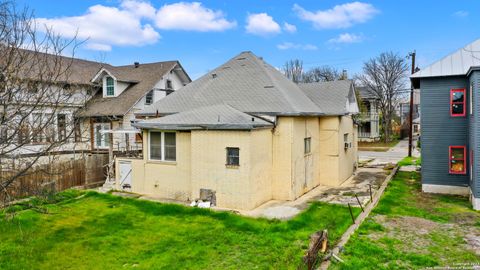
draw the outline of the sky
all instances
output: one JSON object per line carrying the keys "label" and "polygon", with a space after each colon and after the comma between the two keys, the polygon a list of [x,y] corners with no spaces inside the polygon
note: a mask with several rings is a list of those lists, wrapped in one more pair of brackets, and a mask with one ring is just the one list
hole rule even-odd
{"label": "sky", "polygon": [[16,0],[21,5],[25,5],[33,10],[40,26],[47,26],[66,38],[71,38],[75,32],[78,39],[84,41],[74,55],[79,58],[106,62],[113,65],[127,65],[137,61],[141,63],[174,60],[178,60],[194,80],[243,51],[251,51],[279,69],[290,59],[301,59],[305,69],[326,65],[347,71],[350,76],[361,72],[363,63],[385,51],[391,51],[405,57],[414,49],[417,53],[417,64],[422,68],[475,40],[480,37],[480,0],[434,1],[409,0],[357,1],[340,1],[318,0],[313,1],[267,0],[186,1],[134,0]]}

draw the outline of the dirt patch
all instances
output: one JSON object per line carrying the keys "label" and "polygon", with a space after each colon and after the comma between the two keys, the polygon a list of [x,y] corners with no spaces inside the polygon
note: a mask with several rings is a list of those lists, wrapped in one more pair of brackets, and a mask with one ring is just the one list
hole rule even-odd
{"label": "dirt patch", "polygon": [[[384,215],[377,215],[372,217],[375,222],[383,226],[386,230],[379,232],[373,232],[369,233],[368,237],[381,245],[382,239],[386,238],[399,240],[399,244],[395,248],[404,252],[413,252],[421,254],[428,254],[430,248],[440,248],[446,251],[461,253],[463,249],[475,252],[475,254],[480,255],[480,229],[475,226],[469,226],[464,224],[454,223],[441,223],[417,217],[406,216],[394,217],[388,217]],[[440,244],[438,241],[438,237],[444,240]],[[461,213],[465,215],[470,213]]]}
{"label": "dirt patch", "polygon": [[416,217],[404,216],[392,218],[388,218],[382,215],[380,215],[373,218],[376,222],[382,224],[386,228],[392,230],[396,230],[411,234],[415,234],[424,235],[429,233],[434,230],[438,229],[440,224],[426,219]]}
{"label": "dirt patch", "polygon": [[475,226],[479,221],[479,219],[478,214],[469,212],[464,212],[466,213],[457,213],[451,217],[452,221],[453,222],[462,225]]}
{"label": "dirt patch", "polygon": [[466,240],[467,245],[470,249],[474,250],[477,255],[480,255],[480,234],[472,232],[472,233],[467,234],[464,238],[465,242]]}

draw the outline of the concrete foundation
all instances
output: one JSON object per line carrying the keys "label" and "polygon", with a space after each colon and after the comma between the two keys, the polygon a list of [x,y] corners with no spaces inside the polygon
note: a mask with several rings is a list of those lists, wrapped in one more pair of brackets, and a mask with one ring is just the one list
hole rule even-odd
{"label": "concrete foundation", "polygon": [[446,185],[444,185],[422,184],[422,191],[427,193],[448,194],[459,195],[463,195],[468,196],[470,193],[469,187],[468,187]]}

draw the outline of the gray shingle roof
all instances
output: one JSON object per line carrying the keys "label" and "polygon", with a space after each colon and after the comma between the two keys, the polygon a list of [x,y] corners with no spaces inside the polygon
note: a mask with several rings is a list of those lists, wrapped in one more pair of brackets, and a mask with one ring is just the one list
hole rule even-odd
{"label": "gray shingle roof", "polygon": [[347,114],[351,112],[347,106],[347,105],[354,94],[353,89],[353,85],[352,81],[348,80],[341,80],[337,81],[326,82],[306,83],[302,83],[298,85],[304,92],[325,114],[330,115],[343,115]]}
{"label": "gray shingle roof", "polygon": [[477,40],[456,51],[455,52],[428,66],[410,76],[413,79],[425,77],[452,76],[461,75],[466,75],[472,67],[480,67],[480,39]]}
{"label": "gray shingle roof", "polygon": [[210,106],[202,107],[158,118],[145,120],[133,124],[134,127],[149,129],[174,130],[188,130],[203,129],[226,130],[249,130],[257,128],[273,127],[273,124],[262,119],[242,112],[228,105],[221,104]]}
{"label": "gray shingle roof", "polygon": [[[11,52],[13,55],[11,60],[17,60],[18,64],[14,66],[20,69],[17,74],[23,79],[38,79],[39,74],[46,72],[50,69],[54,71],[53,77],[47,75],[47,79],[53,79],[57,82],[62,82],[66,83],[92,86],[94,84],[90,81],[102,67],[111,67],[110,65],[103,63],[80,59],[76,58],[50,54],[37,51],[15,48],[10,48]],[[0,48],[5,51],[5,46]],[[4,59],[0,59],[0,64]],[[3,53],[8,53],[4,51]]]}
{"label": "gray shingle roof", "polygon": [[227,104],[243,112],[255,114],[282,115],[321,115],[322,111],[317,105],[313,103],[297,85],[288,79],[276,69],[250,52],[242,52],[219,67],[154,104],[139,114],[143,115],[170,114],[218,104]]}
{"label": "gray shingle roof", "polygon": [[371,91],[366,87],[362,86],[358,86],[354,88],[359,92],[360,97],[363,99],[378,99],[378,97]]}
{"label": "gray shingle roof", "polygon": [[[100,116],[123,115],[127,113],[135,104],[139,100],[149,91],[150,91],[163,76],[177,65],[180,64],[176,61],[167,61],[145,64],[141,64],[137,68],[133,65],[115,67],[111,66],[103,67],[108,71],[112,73],[118,80],[123,81],[131,82],[131,85],[118,96],[114,97],[103,98],[102,90],[98,92],[77,115],[78,117]],[[93,79],[93,75],[90,79]]]}

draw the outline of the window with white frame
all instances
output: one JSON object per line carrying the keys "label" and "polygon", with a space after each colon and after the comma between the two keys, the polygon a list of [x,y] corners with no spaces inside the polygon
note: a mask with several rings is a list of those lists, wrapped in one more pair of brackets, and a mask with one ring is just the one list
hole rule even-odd
{"label": "window with white frame", "polygon": [[114,96],[115,91],[114,90],[115,83],[113,78],[108,76],[106,78],[106,96]]}
{"label": "window with white frame", "polygon": [[166,81],[165,89],[173,89],[172,81],[168,79]]}
{"label": "window with white frame", "polygon": [[151,105],[153,102],[153,98],[154,92],[155,91],[151,90],[146,94],[145,99],[145,105]]}
{"label": "window with white frame", "polygon": [[109,139],[109,134],[102,132],[110,129],[110,123],[94,123],[94,145],[96,149],[104,149],[109,147],[110,140]]}
{"label": "window with white frame", "polygon": [[149,134],[149,156],[150,160],[169,161],[176,161],[176,132],[156,132],[151,131]]}
{"label": "window with white frame", "polygon": [[58,114],[57,117],[57,130],[58,132],[57,137],[58,141],[61,141],[66,139],[66,115],[64,114]]}

